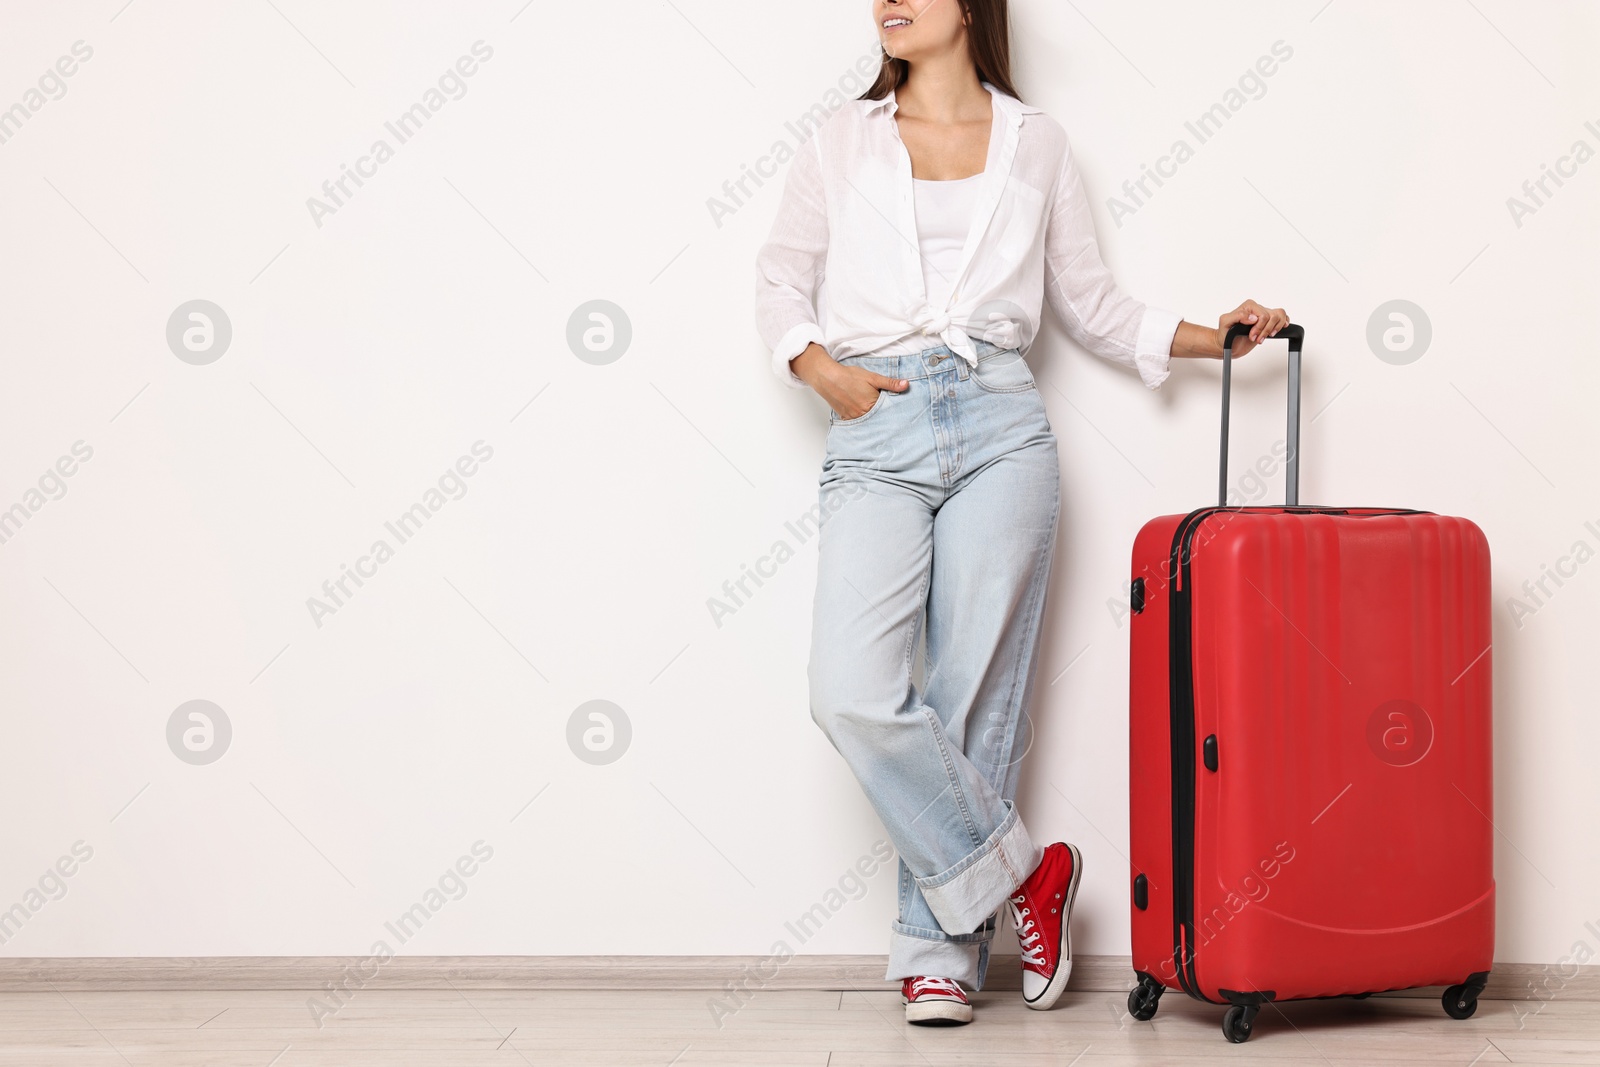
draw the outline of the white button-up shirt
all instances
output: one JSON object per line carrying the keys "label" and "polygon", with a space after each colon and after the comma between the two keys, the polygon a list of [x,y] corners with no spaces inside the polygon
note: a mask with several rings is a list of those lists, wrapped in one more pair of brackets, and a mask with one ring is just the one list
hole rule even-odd
{"label": "white button-up shirt", "polygon": [[1090,207],[1063,127],[1040,111],[984,82],[994,104],[994,120],[976,208],[947,307],[928,303],[918,243],[910,157],[899,136],[894,93],[879,101],[850,100],[801,147],[791,165],[778,215],[757,259],[757,325],[779,378],[803,388],[788,363],[814,341],[836,359],[867,354],[918,335],[976,362],[975,337],[1026,353],[1038,332],[1043,300],[1047,298],[1072,338],[1097,355],[1135,369],[1150,389],[1164,382],[1179,316],[1138,302],[1121,292],[1100,257]]}

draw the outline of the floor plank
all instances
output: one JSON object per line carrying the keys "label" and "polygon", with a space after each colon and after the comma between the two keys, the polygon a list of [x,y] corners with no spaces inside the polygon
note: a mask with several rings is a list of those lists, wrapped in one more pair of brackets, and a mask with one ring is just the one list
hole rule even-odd
{"label": "floor plank", "polygon": [[1070,991],[1054,1012],[1031,1012],[1014,992],[987,991],[974,997],[976,1021],[969,1027],[933,1030],[906,1026],[898,994],[875,988],[862,990],[767,990],[748,996],[732,1011],[712,1012],[708,990],[629,990],[361,989],[320,1025],[305,1005],[316,990],[216,990],[62,991],[47,989],[0,993],[0,1067],[485,1067],[528,1065],[647,1067],[1132,1067],[1147,1064],[1281,1064],[1290,1067],[1382,1067],[1418,1064],[1600,1065],[1600,1002],[1483,1000],[1472,1020],[1449,1020],[1436,1000],[1396,997],[1290,1003],[1264,1008],[1250,1042],[1231,1046],[1220,1033],[1221,1009],[1169,994],[1151,1022],[1133,1021],[1116,992]]}

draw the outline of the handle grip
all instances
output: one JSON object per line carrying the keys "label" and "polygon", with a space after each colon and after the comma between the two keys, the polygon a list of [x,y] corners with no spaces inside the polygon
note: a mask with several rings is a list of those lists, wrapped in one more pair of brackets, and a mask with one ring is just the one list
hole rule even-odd
{"label": "handle grip", "polygon": [[[1304,328],[1291,323],[1282,328],[1272,339],[1287,339],[1289,347],[1287,416],[1286,505],[1295,507],[1298,503],[1301,378],[1301,363],[1304,339]],[[1253,327],[1239,322],[1229,329],[1224,340],[1219,483],[1219,506],[1226,506],[1231,394],[1231,375],[1232,351],[1235,341],[1248,335]]]}

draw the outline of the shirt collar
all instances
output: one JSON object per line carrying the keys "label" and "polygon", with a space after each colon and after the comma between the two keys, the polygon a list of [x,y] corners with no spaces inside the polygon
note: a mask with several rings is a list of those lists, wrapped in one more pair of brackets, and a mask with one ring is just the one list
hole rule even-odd
{"label": "shirt collar", "polygon": [[[991,93],[998,109],[1014,124],[1020,124],[1022,114],[1042,114],[1041,109],[1024,103],[1000,90],[988,82],[982,82],[983,87]],[[872,114],[880,110],[887,109],[888,114],[893,115],[898,107],[895,90],[891,89],[882,99],[863,101],[865,114]]]}

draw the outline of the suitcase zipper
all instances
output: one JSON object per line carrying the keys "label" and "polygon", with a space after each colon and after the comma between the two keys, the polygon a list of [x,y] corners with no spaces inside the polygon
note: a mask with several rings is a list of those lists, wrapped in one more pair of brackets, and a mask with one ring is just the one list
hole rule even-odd
{"label": "suitcase zipper", "polygon": [[[1192,595],[1190,569],[1194,535],[1211,515],[1227,512],[1240,513],[1254,510],[1272,513],[1350,515],[1352,509],[1300,506],[1259,509],[1211,506],[1187,514],[1175,531],[1169,563],[1170,588],[1168,649],[1171,762],[1174,965],[1181,989],[1192,998],[1218,1004],[1201,991],[1195,972],[1194,915],[1194,838],[1196,774],[1194,692],[1192,641]],[[1360,509],[1367,516],[1427,514],[1413,509]]]}
{"label": "suitcase zipper", "polygon": [[1194,731],[1190,601],[1188,558],[1191,548],[1189,533],[1217,508],[1205,508],[1189,514],[1176,529],[1169,564],[1171,596],[1169,607],[1169,694],[1171,753],[1173,904],[1174,969],[1182,991],[1194,999],[1208,1000],[1199,990],[1193,973],[1192,926],[1193,917]]}

